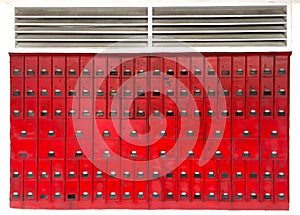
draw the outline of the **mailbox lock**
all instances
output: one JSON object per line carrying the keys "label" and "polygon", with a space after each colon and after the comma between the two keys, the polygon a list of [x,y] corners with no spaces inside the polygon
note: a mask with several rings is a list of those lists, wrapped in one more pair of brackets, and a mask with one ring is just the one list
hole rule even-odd
{"label": "mailbox lock", "polygon": [[110,136],[110,132],[108,130],[104,130],[106,131],[103,131],[103,136],[105,137],[109,137]]}
{"label": "mailbox lock", "polygon": [[104,96],[104,94],[102,90],[97,90],[96,95],[97,96]]}
{"label": "mailbox lock", "polygon": [[197,88],[194,92],[194,96],[201,96],[201,91],[198,89]]}
{"label": "mailbox lock", "polygon": [[167,76],[168,75],[174,76],[174,71],[171,69],[170,68],[167,72]]}
{"label": "mailbox lock", "polygon": [[71,110],[68,112],[68,116],[76,116],[76,114],[75,110]]}
{"label": "mailbox lock", "polygon": [[166,198],[174,198],[174,196],[172,192],[168,192]]}
{"label": "mailbox lock", "polygon": [[250,116],[256,116],[256,110],[252,109],[251,111],[250,109]]}
{"label": "mailbox lock", "polygon": [[187,198],[188,197],[186,192],[182,192],[180,195],[180,198]]}
{"label": "mailbox lock", "polygon": [[126,178],[130,178],[130,173],[131,172],[125,171],[123,175],[125,179]]}
{"label": "mailbox lock", "polygon": [[237,93],[236,91],[236,96],[243,96],[243,92],[242,89],[238,89]]}
{"label": "mailbox lock", "polygon": [[144,193],[142,192],[138,192],[137,198],[144,198]]}
{"label": "mailbox lock", "polygon": [[104,71],[100,69],[96,71],[96,76],[104,76]]}
{"label": "mailbox lock", "polygon": [[25,132],[24,130],[20,132],[20,136],[23,137],[27,137],[28,136],[26,130]]}
{"label": "mailbox lock", "polygon": [[90,75],[90,71],[87,69],[85,69],[82,71],[82,75],[86,76],[84,75]]}
{"label": "mailbox lock", "polygon": [[215,157],[222,157],[222,155],[221,151],[216,151],[215,153]]}
{"label": "mailbox lock", "polygon": [[243,194],[241,193],[237,193],[236,198],[237,200],[238,198],[238,200],[243,198]]}
{"label": "mailbox lock", "polygon": [[75,134],[76,137],[80,137],[83,136],[83,132],[81,130],[77,130]]}
{"label": "mailbox lock", "polygon": [[131,76],[131,71],[128,69],[127,68],[124,72],[124,76]]}
{"label": "mailbox lock", "polygon": [[125,110],[123,116],[130,117],[131,116],[131,112],[129,110]]}
{"label": "mailbox lock", "polygon": [[78,151],[75,153],[75,157],[82,157],[83,155],[82,151]]}
{"label": "mailbox lock", "polygon": [[137,155],[137,151],[131,151],[131,152],[130,156],[133,157],[137,157],[138,153]]}
{"label": "mailbox lock", "polygon": [[194,157],[194,152],[192,151],[188,151],[187,156],[190,157]]}
{"label": "mailbox lock", "polygon": [[214,172],[209,172],[208,174],[208,178],[215,178],[215,176]]}
{"label": "mailbox lock", "polygon": [[189,176],[185,173],[187,172],[182,171],[180,174],[180,178],[187,178]]}
{"label": "mailbox lock", "polygon": [[278,136],[278,132],[275,130],[274,129],[271,133],[272,138],[273,137],[277,137]]}
{"label": "mailbox lock", "polygon": [[159,198],[160,196],[157,192],[153,192],[152,195],[153,198]]}
{"label": "mailbox lock", "polygon": [[145,73],[145,71],[141,69],[142,70],[138,70],[137,72],[137,75],[144,75]]}
{"label": "mailbox lock", "polygon": [[103,157],[110,157],[110,153],[107,149],[105,152],[104,150]]}
{"label": "mailbox lock", "polygon": [[190,130],[188,130],[186,134],[186,136],[194,136],[194,131]]}
{"label": "mailbox lock", "polygon": [[248,130],[244,130],[246,131],[243,131],[243,136],[250,136],[250,132]]}
{"label": "mailbox lock", "polygon": [[161,74],[160,70],[157,70],[157,69],[153,71],[153,75],[155,76],[159,76]]}
{"label": "mailbox lock", "polygon": [[243,176],[241,172],[237,172],[236,174],[236,178],[242,178]]}
{"label": "mailbox lock", "polygon": [[60,69],[56,69],[55,71],[55,75],[62,75],[62,70]]}
{"label": "mailbox lock", "polygon": [[141,171],[139,171],[137,175],[138,178],[144,178],[144,173]]}
{"label": "mailbox lock", "polygon": [[56,97],[57,96],[62,96],[62,94],[60,90],[61,89],[55,89],[54,93]]}
{"label": "mailbox lock", "polygon": [[211,89],[209,90],[208,91],[208,95],[211,96],[215,96],[215,91]]}
{"label": "mailbox lock", "polygon": [[200,173],[196,171],[195,173],[194,171],[194,178],[201,178],[201,174]]}
{"label": "mailbox lock", "polygon": [[42,89],[41,92],[41,96],[48,96],[48,92],[47,89]]}
{"label": "mailbox lock", "polygon": [[215,114],[213,110],[208,110],[208,116],[215,116]]}
{"label": "mailbox lock", "polygon": [[223,110],[222,112],[222,116],[229,116],[229,114],[228,110]]}
{"label": "mailbox lock", "polygon": [[130,136],[135,137],[139,136],[138,135],[138,134],[134,129],[132,132],[131,130]]}
{"label": "mailbox lock", "polygon": [[181,90],[180,95],[181,96],[188,96],[188,94],[187,90]]}
{"label": "mailbox lock", "polygon": [[242,110],[237,110],[235,114],[237,116],[243,116],[243,114]]}
{"label": "mailbox lock", "polygon": [[209,192],[208,198],[210,199],[214,199],[215,197],[215,195],[212,191],[210,194]]}
{"label": "mailbox lock", "polygon": [[42,116],[48,116],[48,111],[46,110],[42,110],[41,115]]}
{"label": "mailbox lock", "polygon": [[115,199],[117,197],[116,192],[111,192],[110,194],[110,198],[113,199]]}
{"label": "mailbox lock", "polygon": [[159,172],[155,171],[153,173],[153,178],[159,178],[160,176]]}
{"label": "mailbox lock", "polygon": [[102,192],[97,192],[96,194],[96,198],[102,198],[103,196]]}
{"label": "mailbox lock", "polygon": [[117,174],[115,171],[111,171],[110,173],[110,177],[114,178],[115,176],[116,178]]}
{"label": "mailbox lock", "polygon": [[173,91],[169,89],[168,91],[167,89],[167,96],[174,96],[174,92]]}
{"label": "mailbox lock", "polygon": [[194,116],[201,116],[201,112],[199,110],[195,110],[194,112]]}
{"label": "mailbox lock", "polygon": [[20,116],[20,111],[18,110],[14,110],[13,112],[13,116]]}
{"label": "mailbox lock", "polygon": [[167,112],[167,116],[174,116],[174,114],[172,110],[168,110]]}
{"label": "mailbox lock", "polygon": [[285,198],[285,194],[283,193],[279,193],[278,196],[279,201],[280,200],[284,200]]}
{"label": "mailbox lock", "polygon": [[257,194],[255,193],[251,193],[250,198],[251,199],[257,199]]}
{"label": "mailbox lock", "polygon": [[194,199],[200,199],[201,198],[201,194],[198,192],[197,191],[194,195]]}
{"label": "mailbox lock", "polygon": [[166,155],[166,151],[161,151],[160,153],[160,157],[165,157]]}
{"label": "mailbox lock", "polygon": [[27,71],[27,75],[34,75],[34,73],[33,69],[29,68]]}
{"label": "mailbox lock", "polygon": [[30,96],[34,96],[34,91],[31,89],[30,88],[27,92],[27,95]]}
{"label": "mailbox lock", "polygon": [[251,157],[250,156],[250,155],[249,151],[244,151],[242,157],[247,158]]}
{"label": "mailbox lock", "polygon": [[225,96],[229,96],[230,94],[230,92],[228,90],[224,89],[222,95]]}
{"label": "mailbox lock", "polygon": [[202,71],[200,69],[196,68],[194,71],[194,75],[202,75]]}
{"label": "mailbox lock", "polygon": [[222,199],[225,200],[229,199],[229,194],[227,193],[223,193],[222,195]]}

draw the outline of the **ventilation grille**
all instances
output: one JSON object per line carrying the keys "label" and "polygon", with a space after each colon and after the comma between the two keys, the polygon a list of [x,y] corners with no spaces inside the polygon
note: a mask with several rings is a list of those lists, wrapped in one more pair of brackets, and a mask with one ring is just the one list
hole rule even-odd
{"label": "ventilation grille", "polygon": [[148,7],[136,7],[130,8],[126,7],[78,8],[16,8],[15,13],[15,37],[16,47],[105,47],[117,44],[117,47],[175,47],[188,44],[194,47],[227,46],[278,46],[282,47],[287,45],[287,10],[286,6],[244,6],[226,7],[217,6],[213,7],[152,7],[152,13],[148,14]]}
{"label": "ventilation grille", "polygon": [[103,7],[101,8],[16,8],[15,13],[15,31],[16,47],[105,47],[121,41],[127,40],[121,44],[125,46],[147,46],[148,30],[148,23],[147,8],[121,8],[115,7],[111,8]]}
{"label": "ventilation grille", "polygon": [[278,46],[282,46],[286,45],[287,36],[286,17],[286,7],[275,6],[271,7],[194,7],[178,8],[174,7],[154,8],[153,13],[153,24],[154,46],[172,46],[175,40],[186,42],[193,46]]}

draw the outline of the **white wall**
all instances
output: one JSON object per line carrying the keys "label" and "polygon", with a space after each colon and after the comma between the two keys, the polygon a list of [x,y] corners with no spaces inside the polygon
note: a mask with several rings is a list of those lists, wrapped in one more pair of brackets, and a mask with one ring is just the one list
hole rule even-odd
{"label": "white wall", "polygon": [[[14,46],[13,41],[13,6],[45,6],[49,5],[68,6],[80,5],[83,6],[100,6],[105,5],[104,1],[90,0],[88,2],[83,0],[25,0],[0,0],[0,78],[0,154],[0,213],[3,214],[17,215],[22,214],[26,215],[33,214],[53,214],[53,211],[19,210],[9,208],[9,152],[10,148],[9,129],[9,101],[10,97],[9,88],[9,59],[8,52],[12,50]],[[276,211],[271,214],[291,214],[295,215],[300,213],[300,206],[299,202],[300,196],[300,172],[299,168],[300,160],[300,23],[300,0],[294,0],[292,16],[293,23],[292,30],[292,48],[293,54],[291,60],[291,101],[290,106],[291,112],[290,127],[290,156],[291,170],[290,177],[291,181],[290,185],[291,197],[290,211]],[[189,211],[188,214],[203,214],[207,215],[212,214],[254,214],[265,214],[265,211],[250,212],[246,211],[241,212],[237,211],[230,212],[228,211]],[[154,2],[161,2],[165,4],[168,2],[167,0],[158,1],[144,0],[137,1],[131,0],[114,0],[113,3],[120,3],[126,6],[129,3],[142,6],[145,4],[150,4]],[[88,214],[98,214],[109,215],[121,213],[121,211],[111,210],[106,210],[102,211],[89,211]],[[129,211],[133,215],[140,215],[142,212],[144,215],[161,214],[161,211]],[[88,213],[86,211],[57,211],[56,215],[79,214]],[[176,211],[165,211],[162,213],[177,215],[188,212],[178,210]],[[179,0],[168,1],[170,2],[185,2],[189,3],[194,2],[205,2],[199,0],[185,1]],[[254,2],[254,0],[247,1],[236,1],[237,3]],[[219,5],[221,1],[207,1]],[[259,4],[267,1],[264,0],[260,1],[255,0]],[[112,0],[107,2],[112,3]]]}

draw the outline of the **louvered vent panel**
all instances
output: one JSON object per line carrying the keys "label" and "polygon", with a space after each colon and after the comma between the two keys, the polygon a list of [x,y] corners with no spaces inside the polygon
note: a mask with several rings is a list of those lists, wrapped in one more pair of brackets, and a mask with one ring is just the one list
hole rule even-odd
{"label": "louvered vent panel", "polygon": [[178,46],[178,41],[187,43],[193,46],[281,46],[285,46],[287,39],[287,11],[285,6],[260,6],[252,7],[249,6],[245,7],[159,7],[153,8],[153,46]]}
{"label": "louvered vent panel", "polygon": [[[60,8],[16,8],[15,13],[15,35],[16,47],[105,47],[109,46],[142,48],[145,47],[174,47],[190,45],[194,47],[225,46],[237,47],[240,46],[260,46],[287,47],[287,6],[237,6],[233,7],[215,6],[213,7],[152,7],[152,14],[148,14],[148,7],[135,7],[131,8],[125,7],[73,8],[68,7]],[[153,40],[147,40],[152,37]]]}
{"label": "louvered vent panel", "polygon": [[74,8],[67,7],[63,8],[15,8],[15,35],[16,47],[104,47],[112,45],[118,42],[118,46],[125,46],[142,47],[147,46],[148,30],[148,19],[146,7],[122,8],[117,7],[87,8]]}

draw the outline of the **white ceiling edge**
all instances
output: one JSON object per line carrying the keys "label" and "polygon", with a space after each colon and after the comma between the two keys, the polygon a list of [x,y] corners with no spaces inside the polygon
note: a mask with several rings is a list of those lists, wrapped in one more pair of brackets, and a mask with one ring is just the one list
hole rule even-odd
{"label": "white ceiling edge", "polygon": [[7,0],[6,2],[11,5],[15,7],[68,7],[72,6],[73,7],[87,7],[91,6],[98,7],[144,7],[151,6],[155,7],[160,6],[218,6],[222,5],[227,6],[235,6],[252,5],[250,6],[259,5],[287,5],[292,3],[292,0],[191,0],[187,1],[179,0],[63,0],[65,1],[57,0],[53,0],[49,1],[45,0]]}

